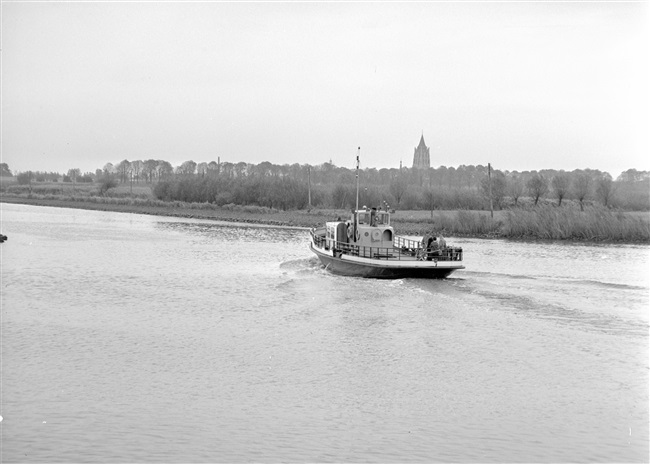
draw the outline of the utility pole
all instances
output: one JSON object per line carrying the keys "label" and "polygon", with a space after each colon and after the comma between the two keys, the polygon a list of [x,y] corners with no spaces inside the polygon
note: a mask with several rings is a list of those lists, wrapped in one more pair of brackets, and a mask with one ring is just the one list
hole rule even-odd
{"label": "utility pole", "polygon": [[491,218],[493,218],[493,201],[492,195],[491,174],[491,166],[489,162],[488,164],[488,189],[490,204]]}

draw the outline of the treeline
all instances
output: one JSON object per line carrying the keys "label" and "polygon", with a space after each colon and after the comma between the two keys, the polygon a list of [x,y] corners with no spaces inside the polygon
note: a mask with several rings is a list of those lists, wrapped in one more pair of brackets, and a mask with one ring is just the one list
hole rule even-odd
{"label": "treeline", "polygon": [[[97,175],[89,172],[82,174],[79,169],[71,169],[65,174],[61,174],[57,172],[35,171],[27,171],[19,173],[16,176],[17,183],[21,185],[26,185],[35,182],[68,182],[91,183],[97,179]],[[7,167],[5,176],[11,176],[11,172]]]}
{"label": "treeline", "polygon": [[195,177],[186,175],[156,183],[153,188],[153,194],[158,199],[166,201],[180,201],[190,203],[212,203],[221,206],[229,204],[244,205],[254,205],[285,210],[303,209],[308,206],[308,186],[304,183],[291,178],[270,178],[248,177],[236,179],[213,177]]}
{"label": "treeline", "polygon": [[[491,198],[494,209],[530,203],[536,205],[540,202],[556,202],[558,206],[571,199],[582,208],[593,203],[630,210],[650,210],[650,177],[647,172],[627,171],[614,182],[609,174],[594,170],[522,172],[490,171],[484,166],[462,166],[458,168],[442,167],[428,170],[408,169],[363,169],[360,174],[359,201],[361,205],[379,205],[386,201],[395,208],[432,210],[439,209],[489,209]],[[201,172],[184,171],[157,183],[152,191],[158,199],[194,202],[206,202],[221,205],[229,204],[256,205],[282,209],[300,209],[308,206],[347,209],[356,204],[356,174],[354,170],[334,166],[328,163],[317,166],[275,166],[268,163],[257,165],[246,165],[246,169],[230,170],[209,169]]]}
{"label": "treeline", "polygon": [[[588,169],[569,172],[552,170],[517,172],[513,171],[488,170],[487,166],[461,166],[457,168],[443,166],[426,170],[410,168],[375,169],[369,168],[361,170],[359,184],[359,204],[369,206],[380,205],[386,202],[394,208],[430,210],[489,209],[491,199],[492,207],[498,209],[525,204],[554,203],[560,206],[570,199],[583,209],[587,205],[598,204],[629,210],[650,210],[650,172],[631,169],[621,174],[615,182],[608,173]],[[212,203],[222,206],[228,204],[255,205],[281,209],[300,209],[311,206],[315,207],[348,209],[356,204],[356,170],[325,163],[315,166],[294,164],[279,166],[266,162],[258,165],[218,163],[198,164],[187,162],[179,166],[172,175],[157,182],[152,190],[157,199]]]}
{"label": "treeline", "polygon": [[[470,166],[462,165],[456,168],[443,166],[429,169],[401,168],[361,169],[359,199],[361,205],[377,205],[387,202],[394,208],[431,210],[438,209],[489,209],[491,204],[496,209],[525,204],[554,203],[561,206],[569,200],[582,207],[595,203],[626,210],[650,210],[650,172],[631,169],[623,172],[615,181],[609,173],[590,169],[567,171],[557,170],[526,171],[488,170],[487,166]],[[83,174],[77,169],[72,169],[63,177],[64,181],[81,182],[91,180],[100,184],[100,192],[104,193],[114,186],[115,182],[152,184],[152,191],[156,198],[169,201],[204,202],[221,205],[229,204],[254,205],[283,209],[300,209],[311,206],[315,207],[348,209],[356,203],[356,170],[328,163],[312,166],[307,164],[277,165],[266,161],[259,164],[219,162],[197,163],[191,160],[174,167],[167,161],[154,159],[130,161],[126,159],[116,164],[108,163],[94,173]],[[30,180],[47,179],[47,173],[30,173]],[[10,171],[5,164],[2,171]]]}

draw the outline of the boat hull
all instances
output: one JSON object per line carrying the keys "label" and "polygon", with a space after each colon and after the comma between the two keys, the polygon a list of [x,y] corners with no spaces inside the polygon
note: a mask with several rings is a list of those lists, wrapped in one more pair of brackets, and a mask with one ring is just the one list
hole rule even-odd
{"label": "boat hull", "polygon": [[411,265],[403,265],[406,263],[401,263],[401,265],[393,264],[387,261],[367,259],[363,260],[352,260],[333,256],[323,252],[319,249],[310,244],[311,249],[318,257],[327,270],[338,275],[382,279],[418,278],[437,279],[447,278],[454,271],[465,267],[461,265],[445,266],[445,265],[432,262],[418,262]]}

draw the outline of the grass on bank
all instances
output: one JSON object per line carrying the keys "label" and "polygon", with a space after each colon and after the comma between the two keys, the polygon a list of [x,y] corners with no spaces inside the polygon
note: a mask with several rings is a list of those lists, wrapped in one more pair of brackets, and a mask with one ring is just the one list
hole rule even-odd
{"label": "grass on bank", "polygon": [[394,220],[395,224],[402,222],[420,223],[424,226],[419,232],[424,233],[428,230],[439,231],[446,235],[519,239],[638,242],[650,242],[650,213],[630,213],[610,210],[603,207],[593,206],[582,211],[575,207],[548,206],[512,209],[495,212],[493,219],[489,212],[477,211],[435,212],[433,219],[420,214],[418,218],[413,217],[413,212],[396,216]]}
{"label": "grass on bank", "polygon": [[[650,242],[650,212],[619,212],[596,206],[591,206],[582,211],[575,205],[569,203],[564,206],[546,205],[495,211],[493,219],[487,211],[419,211],[398,211],[392,216],[394,226],[400,234],[419,235],[433,231],[452,236],[558,240],[635,242]],[[123,184],[110,190],[108,196],[98,196],[97,187],[90,184],[46,183],[33,185],[30,192],[29,186],[3,184],[3,196],[36,204],[40,201],[56,201],[65,203],[72,207],[81,207],[85,205],[109,205],[116,209],[122,206],[130,208],[159,209],[161,214],[170,214],[170,209],[177,211],[178,215],[210,217],[218,219],[220,215],[227,215],[227,219],[250,216],[263,217],[254,221],[262,222],[284,223],[297,226],[312,227],[337,218],[347,219],[350,215],[348,210],[316,209],[286,212],[261,206],[228,204],[223,206],[207,203],[167,202],[153,198],[149,185]]]}

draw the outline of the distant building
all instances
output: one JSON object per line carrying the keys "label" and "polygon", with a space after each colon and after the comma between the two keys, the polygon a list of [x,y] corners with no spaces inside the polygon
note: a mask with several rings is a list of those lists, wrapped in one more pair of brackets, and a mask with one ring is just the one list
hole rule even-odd
{"label": "distant building", "polygon": [[422,169],[426,169],[430,168],[430,149],[426,145],[422,134],[419,144],[415,149],[414,153],[413,164],[413,168]]}

